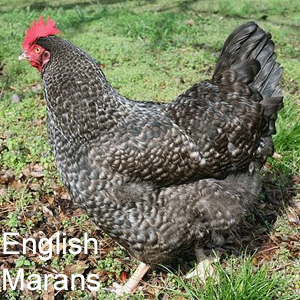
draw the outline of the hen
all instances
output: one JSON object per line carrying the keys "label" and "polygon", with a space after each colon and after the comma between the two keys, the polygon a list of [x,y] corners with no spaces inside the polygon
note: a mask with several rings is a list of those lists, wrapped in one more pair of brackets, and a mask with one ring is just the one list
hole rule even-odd
{"label": "hen", "polygon": [[[234,30],[225,43],[215,69],[212,79],[197,83],[168,104],[147,101],[135,102],[121,95],[110,85],[96,61],[68,41],[56,36],[59,31],[49,17],[46,23],[41,15],[40,21],[32,23],[26,34],[20,59],[25,58],[41,72],[47,106],[48,131],[58,170],[64,184],[74,199],[102,229],[124,247],[142,263],[135,275],[140,279],[151,265],[165,262],[184,250],[194,247],[200,257],[202,244],[209,239],[221,240],[222,233],[230,230],[240,222],[249,204],[260,194],[260,182],[257,172],[273,152],[272,136],[275,132],[275,122],[277,113],[283,105],[283,95],[279,83],[283,71],[277,62],[271,35],[266,33],[253,22],[246,23]],[[122,290],[132,292],[138,283],[130,280]]]}

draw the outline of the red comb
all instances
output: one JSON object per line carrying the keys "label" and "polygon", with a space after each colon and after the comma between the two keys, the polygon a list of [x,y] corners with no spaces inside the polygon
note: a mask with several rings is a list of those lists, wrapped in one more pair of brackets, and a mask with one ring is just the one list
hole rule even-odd
{"label": "red comb", "polygon": [[27,31],[25,38],[23,42],[23,50],[27,51],[32,44],[33,43],[39,38],[42,37],[46,37],[46,36],[59,34],[60,32],[56,27],[55,28],[56,24],[55,22],[51,20],[49,16],[47,17],[47,21],[45,24],[44,19],[42,14],[37,22],[33,21],[30,27]]}

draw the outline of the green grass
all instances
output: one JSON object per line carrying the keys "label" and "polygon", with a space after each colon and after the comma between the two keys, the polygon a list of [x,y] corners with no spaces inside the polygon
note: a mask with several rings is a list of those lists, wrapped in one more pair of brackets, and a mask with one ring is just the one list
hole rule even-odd
{"label": "green grass", "polygon": [[[25,32],[32,20],[39,18],[40,14],[49,15],[56,21],[64,37],[88,52],[104,66],[104,73],[113,86],[122,94],[133,99],[147,99],[169,101],[196,82],[211,77],[215,62],[225,39],[235,27],[249,20],[255,20],[264,29],[272,32],[278,60],[284,68],[283,85],[286,93],[285,106],[279,114],[277,122],[277,134],[274,138],[277,158],[271,158],[264,176],[270,178],[265,185],[266,196],[259,203],[266,211],[257,210],[258,217],[249,216],[248,224],[241,232],[255,240],[264,237],[258,245],[252,246],[250,241],[242,245],[243,252],[249,245],[251,252],[256,249],[261,260],[259,267],[252,265],[252,256],[237,259],[227,256],[216,267],[218,281],[210,280],[204,287],[196,280],[185,280],[180,272],[168,275],[163,271],[150,271],[147,281],[132,299],[156,298],[169,299],[276,299],[300,299],[299,271],[300,263],[298,246],[300,233],[299,224],[292,224],[287,220],[288,201],[295,196],[299,198],[300,142],[300,111],[299,107],[300,73],[300,35],[299,31],[300,17],[298,1],[294,0],[185,1],[181,0],[143,1],[83,1],[75,0],[43,2],[2,0],[0,10],[0,171],[0,229],[4,231],[15,230],[23,235],[34,234],[44,230],[48,236],[59,230],[67,232],[68,238],[85,231],[98,238],[102,245],[101,255],[90,254],[86,257],[58,256],[44,265],[32,258],[15,256],[4,263],[15,272],[20,264],[30,264],[31,271],[40,272],[45,267],[61,272],[69,270],[77,261],[90,265],[84,274],[99,272],[101,276],[101,287],[106,288],[114,281],[119,281],[122,271],[130,274],[137,264],[110,239],[97,231],[87,218],[83,217],[77,208],[69,210],[65,192],[61,187],[47,138],[44,100],[42,93],[37,87],[41,80],[39,73],[26,62],[19,62],[17,58],[20,53]],[[62,299],[92,299],[90,292],[77,290],[58,294]],[[17,291],[8,291],[1,299],[34,299],[34,295],[21,293]],[[277,249],[275,254],[265,257],[259,249],[268,243]],[[115,299],[113,295],[105,290],[100,290],[97,295],[98,299]],[[35,177],[33,172],[36,165],[43,169],[43,177]],[[11,179],[4,179],[3,172],[10,169],[15,176]],[[12,102],[12,94],[21,96],[21,102]],[[266,218],[276,210],[276,218],[271,222]]]}
{"label": "green grass", "polygon": [[284,109],[280,113],[277,122],[278,134],[275,136],[274,141],[276,146],[276,150],[283,158],[279,161],[273,161],[274,168],[278,168],[286,172],[290,172],[291,170],[299,175],[300,157],[300,126],[299,128],[300,120],[300,111],[299,104],[294,102],[292,96],[287,96]]}
{"label": "green grass", "polygon": [[224,268],[220,263],[214,264],[215,274],[215,278],[208,278],[204,287],[202,282],[196,277],[190,280],[184,279],[184,277],[173,274],[170,275],[171,281],[173,282],[174,286],[170,293],[174,296],[179,296],[185,299],[190,299],[213,300],[219,299],[234,300],[254,300],[285,299],[289,299],[288,296],[284,295],[284,287],[287,286],[287,282],[285,281],[276,274],[270,275],[266,266],[260,268],[256,268],[253,266],[251,256],[238,259],[228,259]]}

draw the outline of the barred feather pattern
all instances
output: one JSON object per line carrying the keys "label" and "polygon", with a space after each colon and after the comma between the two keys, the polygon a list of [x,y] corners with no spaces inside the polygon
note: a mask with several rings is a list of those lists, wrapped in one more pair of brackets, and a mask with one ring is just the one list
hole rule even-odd
{"label": "barred feather pattern", "polygon": [[138,259],[149,264],[162,263],[196,244],[200,244],[213,236],[227,232],[238,225],[249,205],[258,197],[260,186],[258,171],[273,152],[272,136],[277,113],[282,106],[283,96],[280,85],[282,70],[277,62],[270,34],[266,33],[253,22],[249,22],[236,29],[225,42],[212,79],[197,83],[171,102],[163,103],[130,100],[116,92],[108,82],[98,64],[87,54],[66,40],[51,36],[38,39],[38,44],[51,53],[51,60],[43,67],[42,74],[47,105],[48,131],[58,170],[65,185],[76,202],[85,209],[94,222]]}

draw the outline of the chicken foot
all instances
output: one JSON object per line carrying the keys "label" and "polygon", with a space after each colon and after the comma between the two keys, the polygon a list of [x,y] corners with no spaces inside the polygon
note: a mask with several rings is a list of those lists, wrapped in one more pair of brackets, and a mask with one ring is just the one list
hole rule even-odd
{"label": "chicken foot", "polygon": [[117,295],[122,296],[127,293],[127,294],[131,294],[137,289],[138,285],[143,277],[150,267],[151,266],[144,264],[146,263],[141,262],[137,269],[136,269],[134,273],[129,279],[124,286],[117,283],[113,283],[113,285],[114,289],[112,291],[116,293]]}
{"label": "chicken foot", "polygon": [[218,261],[218,258],[216,254],[215,257],[207,257],[204,252],[203,249],[195,247],[197,248],[195,250],[197,262],[198,264],[195,270],[186,275],[186,278],[191,278],[197,276],[199,277],[202,282],[205,282],[207,278],[215,276],[214,275],[214,270],[212,266],[212,263]]}

